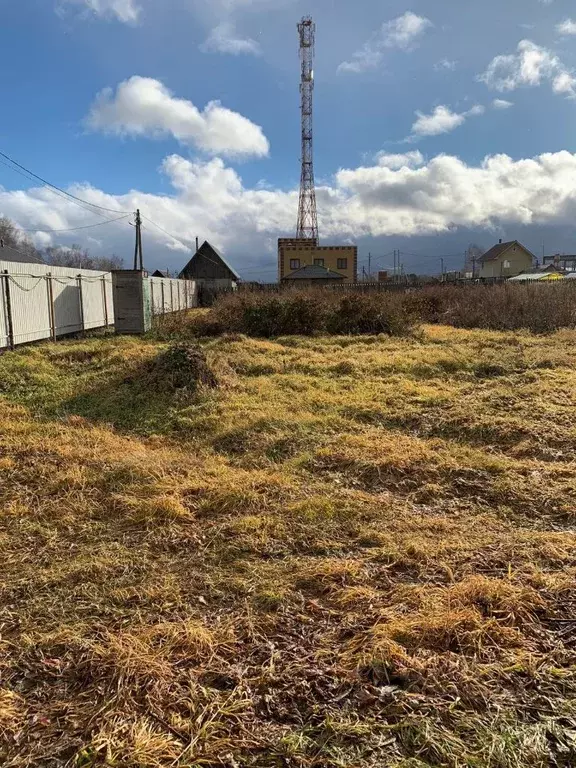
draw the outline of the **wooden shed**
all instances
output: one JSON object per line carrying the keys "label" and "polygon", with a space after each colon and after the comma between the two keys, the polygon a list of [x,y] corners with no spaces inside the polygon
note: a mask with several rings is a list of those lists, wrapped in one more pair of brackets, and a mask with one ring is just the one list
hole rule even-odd
{"label": "wooden shed", "polygon": [[235,282],[240,280],[239,276],[225,260],[215,247],[214,247],[206,240],[182,270],[179,276],[181,279],[214,281],[215,280],[229,280]]}

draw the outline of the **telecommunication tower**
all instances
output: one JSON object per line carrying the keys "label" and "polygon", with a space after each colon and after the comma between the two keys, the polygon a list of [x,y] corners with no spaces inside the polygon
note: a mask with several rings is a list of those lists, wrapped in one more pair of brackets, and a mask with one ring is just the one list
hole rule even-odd
{"label": "telecommunication tower", "polygon": [[314,79],[313,66],[315,47],[315,24],[310,16],[304,16],[298,26],[300,45],[301,75],[300,91],[301,99],[302,139],[301,178],[297,230],[296,237],[302,239],[314,239],[318,242],[318,227],[315,188],[313,161],[313,101]]}

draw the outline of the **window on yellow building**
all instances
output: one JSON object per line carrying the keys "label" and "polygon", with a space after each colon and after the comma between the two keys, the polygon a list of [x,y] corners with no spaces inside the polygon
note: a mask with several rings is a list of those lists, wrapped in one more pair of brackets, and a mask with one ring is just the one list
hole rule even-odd
{"label": "window on yellow building", "polygon": [[322,258],[315,258],[314,261],[314,265],[324,267],[324,259]]}
{"label": "window on yellow building", "polygon": [[290,268],[291,270],[295,270],[300,268],[300,260],[298,259],[291,259],[290,262]]}
{"label": "window on yellow building", "polygon": [[348,262],[347,258],[341,258],[337,259],[337,269],[347,270],[348,266]]}

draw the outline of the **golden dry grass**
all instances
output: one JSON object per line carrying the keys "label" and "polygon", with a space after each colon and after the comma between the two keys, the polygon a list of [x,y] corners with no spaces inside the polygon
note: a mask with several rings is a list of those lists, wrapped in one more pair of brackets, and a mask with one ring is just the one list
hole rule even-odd
{"label": "golden dry grass", "polygon": [[96,338],[29,347],[0,357],[0,591],[0,763],[12,768],[103,765],[129,767],[247,766],[516,768],[576,764],[576,482],[574,452],[576,445],[576,332],[564,331],[548,337],[427,327],[419,338],[290,337],[264,342],[233,335],[203,343],[221,387],[192,393],[152,391],[139,372],[165,346],[150,339]]}

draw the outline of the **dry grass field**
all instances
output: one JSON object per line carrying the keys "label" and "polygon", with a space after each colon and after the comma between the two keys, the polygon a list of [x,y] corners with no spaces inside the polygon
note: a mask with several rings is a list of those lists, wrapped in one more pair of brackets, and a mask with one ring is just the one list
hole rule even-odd
{"label": "dry grass field", "polygon": [[561,331],[548,336],[427,326],[413,338],[366,337],[280,338],[271,342],[230,335],[201,342],[219,386],[176,391],[151,374],[151,362],[166,345],[149,339],[103,337],[26,347],[0,356],[0,763],[7,767],[105,766],[144,768],[201,766],[319,768],[517,768],[576,765],[576,331]]}

